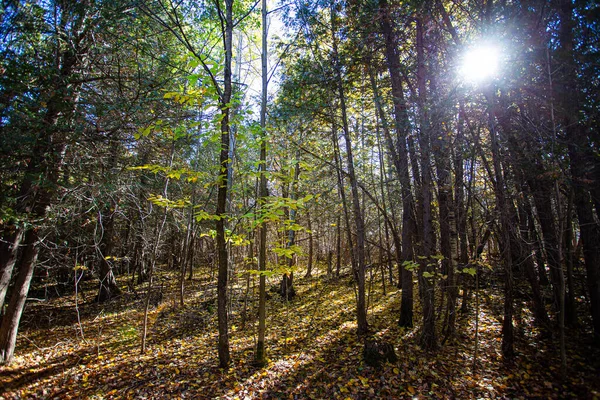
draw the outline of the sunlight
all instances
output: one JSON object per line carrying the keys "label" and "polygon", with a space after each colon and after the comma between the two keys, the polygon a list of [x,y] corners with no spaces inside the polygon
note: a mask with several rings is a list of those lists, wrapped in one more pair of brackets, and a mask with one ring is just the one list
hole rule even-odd
{"label": "sunlight", "polygon": [[463,56],[460,69],[460,74],[463,79],[476,84],[488,80],[496,75],[499,69],[500,50],[497,46],[486,44],[482,44],[470,48]]}

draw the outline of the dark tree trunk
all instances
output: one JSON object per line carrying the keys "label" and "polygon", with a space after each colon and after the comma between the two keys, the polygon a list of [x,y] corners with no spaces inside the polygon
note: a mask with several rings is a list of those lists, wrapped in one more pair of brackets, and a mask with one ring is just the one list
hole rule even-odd
{"label": "dark tree trunk", "polygon": [[500,147],[496,124],[493,112],[495,106],[491,103],[495,100],[492,93],[488,93],[486,97],[489,105],[488,113],[489,123],[488,123],[492,153],[493,171],[494,188],[496,200],[496,206],[499,212],[499,229],[498,236],[502,262],[504,265],[504,311],[502,327],[502,351],[503,355],[506,359],[510,359],[514,357],[514,328],[513,324],[514,308],[513,277],[513,270],[511,242],[512,219],[509,213],[509,208],[507,202],[507,188],[504,178],[504,172],[501,165]]}
{"label": "dark tree trunk", "polygon": [[342,249],[341,242],[341,216],[338,214],[336,226],[336,277],[338,277],[339,279],[341,267],[341,253]]}
{"label": "dark tree trunk", "polygon": [[[83,59],[80,54],[86,50],[89,26],[87,18],[88,4],[83,4],[77,11],[62,19],[55,28],[60,33],[74,38],[69,49],[56,48],[57,68],[54,72],[54,83],[52,87],[47,87],[49,98],[41,123],[42,129],[33,147],[31,158],[20,189],[20,194],[16,209],[19,214],[28,214],[35,220],[40,220],[46,217],[47,210],[54,198],[64,159],[67,142],[66,134],[71,127],[73,114],[78,98],[80,86],[69,81]],[[24,232],[24,249],[18,264],[18,274],[8,307],[4,315],[0,335],[0,363],[9,363],[12,359],[19,324],[38,254],[38,227],[33,227]],[[10,274],[17,259],[20,235],[18,231],[13,233],[11,244],[2,247],[0,270],[2,276]]]}
{"label": "dark tree trunk", "polygon": [[0,327],[0,364],[9,364],[13,357],[20,320],[25,304],[39,250],[37,243],[39,239],[37,227],[29,230],[25,236],[25,247],[18,266],[18,273],[8,306],[7,311],[3,317]]}
{"label": "dark tree trunk", "polygon": [[113,270],[113,264],[114,226],[114,220],[117,204],[112,201],[110,209],[105,214],[99,212],[99,222],[102,226],[100,228],[102,236],[98,250],[98,254],[100,263],[99,273],[100,283],[99,291],[97,297],[97,302],[103,302],[109,300],[120,293]]}
{"label": "dark tree trunk", "polygon": [[[307,211],[307,223],[309,232],[308,233],[309,244],[308,245],[309,249],[308,250],[307,271],[305,277],[305,278],[309,278],[312,276],[313,260],[313,244],[312,223],[310,214],[311,213]],[[328,274],[330,274],[329,268],[328,270]]]}
{"label": "dark tree trunk", "polygon": [[348,174],[348,178],[350,182],[354,223],[356,227],[356,242],[355,253],[357,257],[357,262],[355,274],[357,281],[358,288],[357,311],[357,332],[359,336],[363,336],[367,334],[368,328],[366,310],[365,281],[365,270],[366,266],[365,253],[365,234],[364,217],[361,210],[360,200],[357,180],[355,172],[351,138],[348,123],[346,104],[346,98],[344,90],[340,64],[337,51],[336,22],[336,15],[332,6],[331,16],[333,47],[333,60],[337,81],[337,86],[341,109],[342,117],[342,125],[345,142],[346,157]]}
{"label": "dark tree trunk", "polygon": [[15,263],[16,263],[19,250],[23,236],[23,229],[19,228],[14,228],[4,234],[0,243],[0,318],[4,313],[4,303],[6,295],[11,279]]}
{"label": "dark tree trunk", "polygon": [[[463,128],[464,120],[461,112],[459,116],[456,142],[454,152],[455,179],[454,186],[454,192],[456,216],[456,221],[459,245],[458,267],[462,268],[468,264],[469,259],[467,227],[467,204],[465,204],[464,191],[464,164],[463,153],[464,139]],[[460,283],[463,291],[463,301],[461,305],[461,311],[466,311],[468,297],[467,276],[461,273],[457,280],[457,288]]]}
{"label": "dark tree trunk", "polygon": [[[260,140],[260,158],[259,199],[262,208],[267,200],[268,192],[266,172],[267,154],[267,134],[266,130],[268,77],[268,56],[267,37],[268,33],[267,24],[267,0],[262,0],[261,15],[262,44],[261,63],[261,81],[262,85],[261,96],[260,124],[261,128]],[[259,366],[263,366],[266,362],[266,350],[265,346],[266,324],[266,278],[265,274],[267,261],[267,222],[263,221],[259,228],[259,251],[258,264],[260,273],[259,280],[259,317],[258,336],[255,357],[255,361]],[[246,297],[249,289],[249,277],[248,275]],[[249,257],[252,261],[253,256]],[[243,307],[245,312],[246,306]]]}
{"label": "dark tree trunk", "polygon": [[573,236],[573,225],[572,221],[573,211],[573,196],[571,191],[568,197],[568,204],[565,219],[564,245],[565,251],[564,257],[565,259],[567,274],[567,284],[568,290],[565,301],[565,323],[570,326],[574,326],[577,325],[577,310],[575,300],[575,294],[573,270],[574,261]]}
{"label": "dark tree trunk", "polygon": [[419,274],[419,287],[421,295],[423,310],[423,326],[421,340],[423,347],[428,350],[434,349],[437,345],[437,341],[435,329],[435,318],[434,295],[436,270],[432,257],[435,251],[433,223],[432,200],[432,192],[431,183],[432,179],[431,162],[431,138],[431,126],[426,106],[426,74],[424,48],[423,21],[417,18],[417,63],[418,99],[420,127],[419,141],[421,152],[421,195],[422,203],[420,209],[422,213],[422,241]]}
{"label": "dark tree trunk", "polygon": [[[398,264],[410,263],[414,261],[414,247],[413,242],[416,235],[415,209],[412,191],[408,164],[407,137],[410,127],[401,74],[401,66],[397,48],[397,41],[392,25],[392,18],[387,0],[379,0],[380,24],[385,43],[385,55],[390,75],[394,108],[394,117],[397,140],[396,146],[394,146],[390,135],[386,138],[386,143],[394,161],[394,165],[401,185],[403,212],[402,221],[402,261]],[[401,273],[402,277],[402,297],[399,324],[404,327],[411,327],[413,323],[413,291],[412,272],[403,266]]]}
{"label": "dark tree trunk", "polygon": [[562,77],[558,79],[557,90],[558,102],[560,106],[559,115],[565,129],[570,165],[571,180],[573,187],[575,209],[579,223],[581,240],[583,247],[583,253],[587,275],[587,284],[589,292],[595,343],[600,344],[600,229],[594,209],[594,204],[587,181],[593,181],[593,176],[588,176],[588,170],[592,170],[589,160],[593,153],[583,126],[579,119],[581,103],[578,94],[578,75],[574,49],[574,37],[575,23],[573,13],[573,2],[566,0],[561,0],[558,5],[559,16],[560,20],[559,35],[560,47],[557,54],[557,58],[563,72]]}
{"label": "dark tree trunk", "polygon": [[217,311],[218,317],[218,343],[219,365],[223,369],[229,365],[230,359],[228,328],[227,292],[228,282],[228,252],[225,234],[225,227],[229,179],[228,179],[231,161],[229,157],[230,143],[230,114],[232,91],[232,59],[233,17],[233,0],[225,0],[225,8],[224,15],[220,16],[223,28],[223,40],[225,56],[224,62],[223,91],[220,96],[219,107],[221,114],[220,128],[221,144],[219,160],[220,170],[218,177],[218,184],[216,215],[220,217],[216,222],[216,242],[218,261],[217,293],[218,301]]}

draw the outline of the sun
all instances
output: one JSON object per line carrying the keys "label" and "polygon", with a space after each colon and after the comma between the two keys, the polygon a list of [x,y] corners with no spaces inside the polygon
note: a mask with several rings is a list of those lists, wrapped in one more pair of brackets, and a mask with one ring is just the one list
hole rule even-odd
{"label": "sun", "polygon": [[491,45],[477,45],[466,51],[462,59],[460,70],[460,74],[464,79],[473,83],[481,83],[489,80],[495,77],[499,70],[500,52],[497,46]]}

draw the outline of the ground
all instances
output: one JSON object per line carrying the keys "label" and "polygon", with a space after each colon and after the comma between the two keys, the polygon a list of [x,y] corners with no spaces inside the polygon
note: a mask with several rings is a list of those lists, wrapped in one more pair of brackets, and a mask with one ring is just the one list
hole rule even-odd
{"label": "ground", "polygon": [[45,301],[29,301],[24,315],[14,363],[0,368],[0,398],[80,398],[103,399],[123,398],[150,399],[186,398],[195,399],[301,399],[506,398],[600,398],[600,352],[591,346],[589,333],[581,329],[567,332],[568,370],[561,376],[557,339],[542,339],[529,320],[526,307],[517,321],[517,356],[511,363],[503,361],[500,350],[500,299],[493,296],[490,289],[482,290],[480,296],[478,358],[474,364],[475,304],[473,299],[469,312],[458,319],[456,340],[428,354],[418,346],[419,320],[414,329],[400,329],[397,323],[401,291],[388,284],[384,295],[380,279],[372,279],[369,285],[369,322],[371,332],[380,339],[392,343],[398,356],[397,363],[386,363],[377,368],[367,366],[362,359],[362,347],[355,334],[354,286],[348,276],[336,280],[325,277],[295,280],[298,296],[290,302],[281,301],[276,294],[268,301],[267,334],[268,364],[260,369],[253,364],[253,354],[256,338],[256,286],[250,288],[247,323],[242,327],[241,311],[244,303],[244,279],[239,277],[239,286],[233,286],[230,338],[232,362],[228,370],[218,369],[215,289],[208,278],[187,282],[185,307],[180,307],[176,293],[177,279],[166,274],[161,284],[164,298],[151,310],[148,351],[140,354],[143,288],[139,286],[134,294],[123,284],[124,296],[104,304],[93,303],[94,281],[86,281],[84,296],[78,299],[79,323],[74,294]]}

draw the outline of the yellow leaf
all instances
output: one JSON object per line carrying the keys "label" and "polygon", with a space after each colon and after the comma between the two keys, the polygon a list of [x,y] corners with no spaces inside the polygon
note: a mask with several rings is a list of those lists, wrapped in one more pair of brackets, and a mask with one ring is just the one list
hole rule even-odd
{"label": "yellow leaf", "polygon": [[394,368],[393,371],[395,374],[399,374],[400,372],[398,368]]}
{"label": "yellow leaf", "polygon": [[407,389],[410,394],[413,395],[415,394],[415,390],[414,387],[413,387],[409,385]]}

